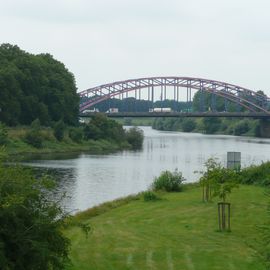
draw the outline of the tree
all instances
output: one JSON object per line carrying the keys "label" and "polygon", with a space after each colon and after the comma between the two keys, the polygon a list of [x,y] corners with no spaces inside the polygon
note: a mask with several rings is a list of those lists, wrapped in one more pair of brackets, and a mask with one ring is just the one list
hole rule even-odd
{"label": "tree", "polygon": [[136,150],[137,149],[141,149],[143,144],[144,135],[142,130],[136,127],[133,127],[126,131],[126,138],[128,142],[132,147],[132,149]]}
{"label": "tree", "polygon": [[69,72],[63,64],[55,59],[49,54],[44,54],[34,55],[21,50],[18,46],[14,46],[9,44],[2,44],[0,48],[0,106],[1,110],[0,115],[0,120],[8,125],[26,124],[29,125],[34,119],[39,118],[42,125],[49,125],[52,121],[56,122],[62,119],[65,123],[73,125],[77,123],[77,119],[79,106],[79,97],[76,92],[76,86],[73,74]]}
{"label": "tree", "polygon": [[58,203],[50,200],[48,194],[54,186],[52,180],[45,177],[36,180],[31,171],[17,166],[7,167],[0,164],[0,264],[0,268],[9,270],[22,269],[27,269],[31,270],[38,269],[44,270],[51,269],[63,269],[68,261],[68,254],[70,242],[63,234],[62,229],[65,223],[66,214]]}
{"label": "tree", "polygon": [[[226,230],[226,229],[230,230],[230,203],[227,202],[227,197],[232,191],[232,189],[238,186],[238,175],[236,171],[222,167],[220,163],[218,163],[215,159],[211,158],[205,163],[206,171],[200,179],[200,183],[203,189],[203,201],[210,201],[212,197],[217,197],[222,200],[218,204],[218,211],[219,229],[222,230]],[[225,210],[227,206],[227,211]]]}
{"label": "tree", "polygon": [[185,118],[182,123],[182,130],[185,132],[189,132],[193,131],[196,127],[196,123],[193,119],[189,119]]}
{"label": "tree", "polygon": [[200,184],[202,188],[202,201],[207,202],[209,202],[212,198],[212,190],[216,180],[216,168],[219,168],[220,166],[216,159],[212,158],[210,158],[205,162],[204,166],[206,167],[206,171],[204,172],[198,172],[202,174],[202,176],[199,180]]}
{"label": "tree", "polygon": [[204,118],[203,119],[203,123],[205,131],[208,134],[213,134],[218,131],[221,125],[221,119],[216,117],[217,118],[206,117]]}

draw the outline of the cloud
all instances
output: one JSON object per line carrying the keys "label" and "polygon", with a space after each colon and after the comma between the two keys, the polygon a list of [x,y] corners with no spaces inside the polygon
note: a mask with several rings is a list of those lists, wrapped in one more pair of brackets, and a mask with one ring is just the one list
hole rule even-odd
{"label": "cloud", "polygon": [[25,50],[35,53],[48,52],[61,61],[74,73],[80,90],[94,85],[122,79],[158,75],[183,75],[210,78],[236,83],[251,88],[268,89],[268,64],[270,60],[269,46],[270,36],[269,32],[270,20],[268,13],[270,3],[266,0],[260,0],[256,2],[249,0],[203,0],[169,0],[165,1],[157,0],[41,0],[17,0],[7,1],[1,0],[0,23],[5,26],[0,28],[0,42],[8,42],[17,44]]}

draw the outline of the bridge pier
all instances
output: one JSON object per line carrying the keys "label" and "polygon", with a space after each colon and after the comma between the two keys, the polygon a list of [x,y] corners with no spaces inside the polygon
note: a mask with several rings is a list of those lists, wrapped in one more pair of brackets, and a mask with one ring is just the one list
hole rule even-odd
{"label": "bridge pier", "polygon": [[268,119],[260,119],[260,125],[259,129],[260,137],[269,138],[270,138],[270,120]]}

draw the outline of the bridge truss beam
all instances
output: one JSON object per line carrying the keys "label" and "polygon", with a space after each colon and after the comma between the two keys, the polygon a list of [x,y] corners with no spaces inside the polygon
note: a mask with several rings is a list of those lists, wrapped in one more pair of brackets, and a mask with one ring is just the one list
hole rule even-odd
{"label": "bridge truss beam", "polygon": [[202,111],[204,111],[204,103],[203,99],[206,92],[212,94],[212,106],[215,111],[215,100],[217,95],[225,99],[225,106],[227,106],[227,101],[230,101],[239,105],[251,112],[258,112],[269,113],[267,106],[269,102],[269,98],[266,96],[249,89],[228,83],[218,81],[199,78],[185,77],[151,77],[149,78],[144,78],[121,81],[102,85],[85,90],[79,93],[81,98],[86,97],[89,99],[80,105],[80,112],[81,112],[103,101],[119,96],[119,98],[124,98],[125,94],[128,98],[128,93],[134,91],[136,99],[141,99],[141,90],[146,89],[149,100],[154,101],[155,90],[159,87],[161,90],[160,94],[161,100],[165,100],[167,96],[167,87],[173,88],[174,101],[179,101],[179,88],[187,88],[187,101],[191,103],[191,88],[200,91],[201,98],[200,105]]}

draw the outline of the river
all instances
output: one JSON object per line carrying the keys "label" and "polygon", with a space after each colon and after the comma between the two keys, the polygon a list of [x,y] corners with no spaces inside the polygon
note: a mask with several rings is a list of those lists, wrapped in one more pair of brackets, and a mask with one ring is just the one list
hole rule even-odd
{"label": "river", "polygon": [[199,180],[199,174],[193,171],[201,171],[206,160],[211,157],[218,158],[223,165],[226,165],[226,157],[228,151],[232,151],[241,152],[242,160],[242,167],[248,166],[252,164],[259,164],[270,159],[270,139],[265,139],[219,135],[207,135],[192,133],[172,132],[168,132],[152,130],[150,127],[142,127],[145,137],[143,148],[141,151],[125,151],[111,154],[101,155],[78,154],[66,155],[62,156],[55,155],[49,159],[37,159],[29,161],[25,164],[51,172],[55,175],[58,182],[57,194],[65,192],[67,196],[63,202],[67,209],[74,212],[84,210],[95,205],[111,200],[131,194],[134,194],[147,189],[150,185],[155,177],[159,175],[162,170],[173,170],[177,169],[182,172],[187,182],[193,182]]}

